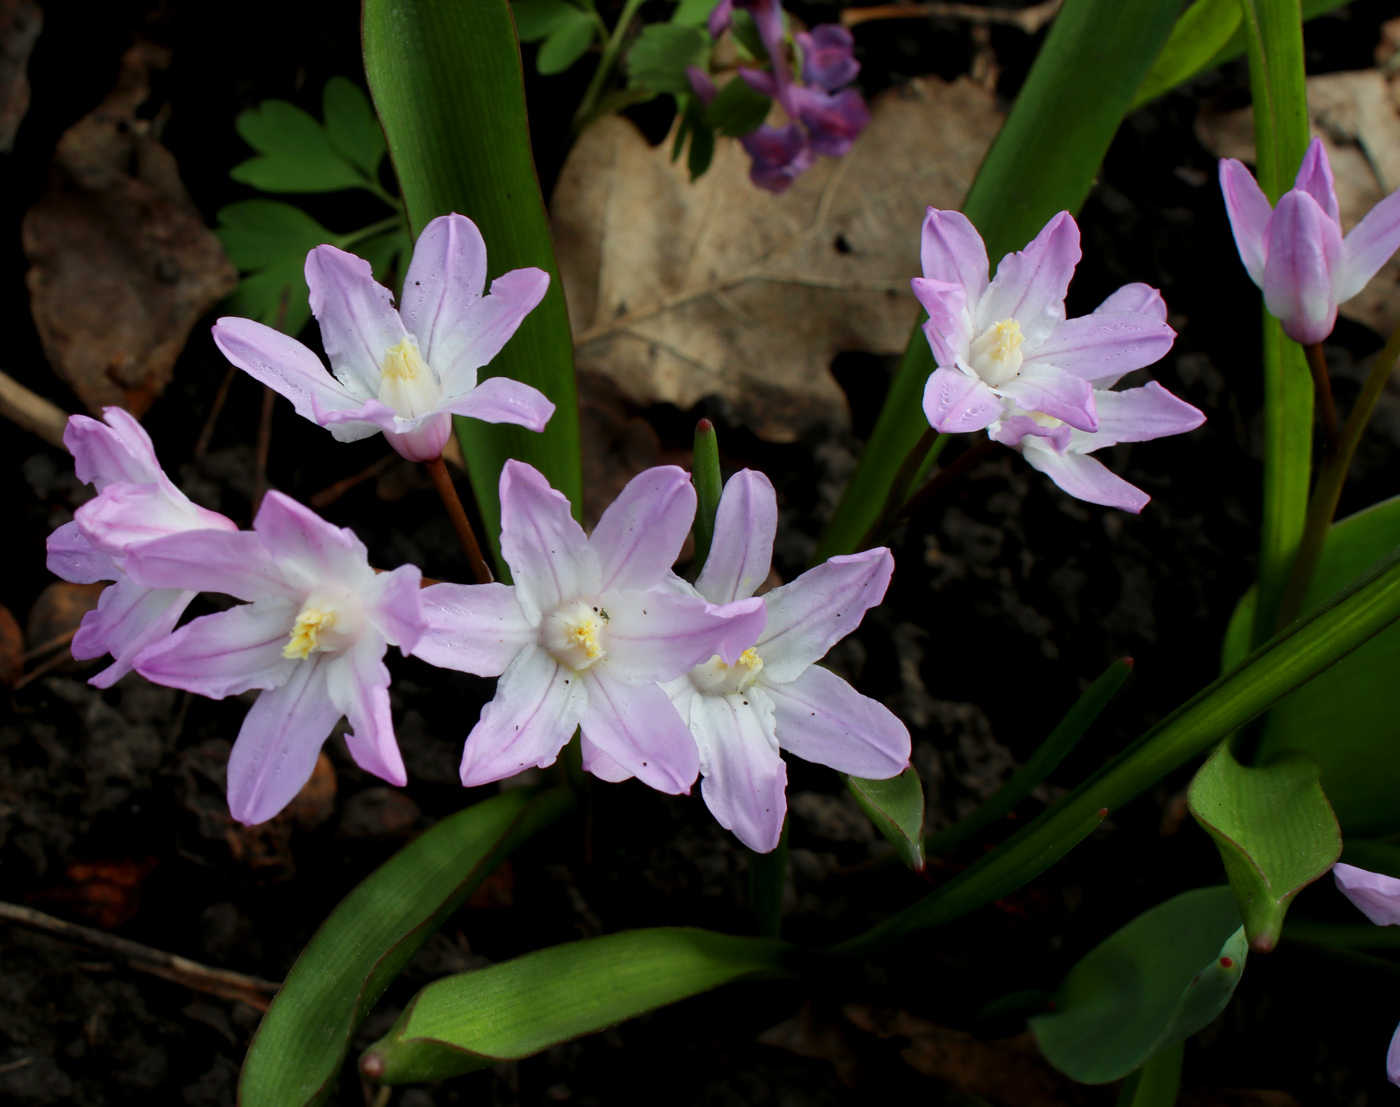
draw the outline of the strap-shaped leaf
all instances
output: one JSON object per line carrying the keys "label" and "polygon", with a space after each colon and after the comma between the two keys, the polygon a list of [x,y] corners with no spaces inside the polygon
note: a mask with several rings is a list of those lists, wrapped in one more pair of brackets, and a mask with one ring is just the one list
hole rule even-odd
{"label": "strap-shaped leaf", "polygon": [[[969,191],[963,210],[982,235],[993,265],[1009,250],[1020,249],[1060,210],[1079,210],[1101,162],[1145,75],[1170,34],[1181,5],[1175,0],[1068,0],[1057,18],[1006,121]],[[916,328],[856,471],[821,542],[815,561],[853,551],[876,519],[903,460],[929,426],[920,404],[924,385],[935,366],[924,335]]]}
{"label": "strap-shaped leaf", "polygon": [[1183,893],[1139,916],[1095,948],[1070,971],[1057,994],[1057,1011],[1028,1020],[1043,1054],[1057,1068],[1081,1083],[1098,1084],[1120,1079],[1209,1024],[1227,1004],[1242,974],[1248,949],[1230,888],[1221,886]]}
{"label": "strap-shaped leaf", "polygon": [[924,855],[922,831],[925,805],[923,786],[916,770],[912,765],[899,775],[885,780],[872,780],[850,776],[846,776],[847,787],[862,809],[908,867],[916,872],[924,869]]}
{"label": "strap-shaped leaf", "polygon": [[298,959],[262,1021],[245,1060],[239,1086],[240,1102],[247,1107],[289,1107],[322,1103],[333,1089],[352,1039],[366,1015],[390,983],[438,928],[510,851],[536,831],[561,817],[574,804],[572,793],[562,788],[543,792],[521,789],[504,793],[448,817],[398,852],[351,892],[321,926]]}
{"label": "strap-shaped leaf", "polygon": [[665,928],[626,932],[536,951],[499,965],[437,980],[418,993],[388,1035],[363,1053],[359,1071],[369,1079],[386,1084],[430,1081],[533,1055],[553,1045],[597,1031],[640,1014],[738,980],[791,975],[792,945],[772,939],[737,937],[695,928]]}
{"label": "strap-shaped leaf", "polygon": [[1190,811],[1215,841],[1220,852],[1252,949],[1268,953],[1277,943],[1288,906],[1297,892],[1326,873],[1341,855],[1342,839],[1336,817],[1320,786],[1318,764],[1303,754],[1288,753],[1257,769],[1241,766],[1224,742],[1195,776],[1188,792]]}
{"label": "strap-shaped leaf", "polygon": [[537,387],[556,404],[556,412],[540,435],[517,426],[458,419],[458,433],[487,535],[499,550],[498,478],[505,461],[512,457],[532,464],[581,511],[580,443],[571,335],[546,215],[531,152],[519,51],[507,0],[364,0],[363,25],[366,73],[415,234],[433,218],[457,211],[476,222],[486,243],[491,276],[529,265],[550,273],[548,293],[482,375],[505,375]]}
{"label": "strap-shaped leaf", "polygon": [[1119,1096],[1118,1107],[1176,1107],[1185,1047],[1180,1043],[1161,1051],[1125,1080]]}

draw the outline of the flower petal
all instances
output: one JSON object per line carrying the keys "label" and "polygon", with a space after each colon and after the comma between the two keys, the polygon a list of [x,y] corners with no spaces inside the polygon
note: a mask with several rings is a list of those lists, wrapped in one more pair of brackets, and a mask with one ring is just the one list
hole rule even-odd
{"label": "flower petal", "polygon": [[799,31],[793,37],[801,48],[803,63],[803,80],[809,84],[820,86],[828,91],[833,91],[853,81],[860,71],[860,63],[853,57],[854,39],[850,30],[839,24],[822,24],[812,28],[811,33]]}
{"label": "flower petal", "polygon": [[454,330],[438,337],[433,366],[440,375],[445,396],[451,398],[471,390],[478,382],[477,370],[491,362],[517,330],[525,318],[542,300],[548,289],[549,275],[540,269],[522,268],[505,273],[492,282],[488,295],[477,302]]}
{"label": "flower petal", "polygon": [[415,420],[400,422],[412,425],[412,429],[404,431],[385,431],[385,440],[405,459],[415,462],[433,461],[440,456],[452,432],[452,419],[447,412],[429,413]]}
{"label": "flower petal", "polygon": [[773,700],[757,687],[746,693],[725,696],[697,695],[690,704],[689,725],[698,747],[702,769],[702,796],[716,820],[749,848],[760,853],[770,852],[778,846],[786,813],[786,767],[780,755],[776,736]]}
{"label": "flower petal", "polygon": [[397,786],[403,786],[407,781],[403,760],[394,733],[388,690],[391,676],[383,660],[386,643],[377,634],[364,634],[343,654],[323,659],[329,697],[339,713],[347,717],[351,730],[345,736],[349,752],[359,767]]}
{"label": "flower petal", "polygon": [[1093,431],[1098,425],[1095,409],[1095,394],[1089,381],[1054,365],[1032,362],[1024,365],[1018,377],[1000,390],[1001,395],[1009,399],[1018,407],[1029,412],[1038,412],[1061,420],[1080,430]]}
{"label": "flower petal", "polygon": [[471,220],[459,214],[453,213],[432,220],[419,235],[404,281],[399,314],[408,330],[417,337],[420,353],[432,366],[444,340],[463,324],[483,296],[487,270],[487,250],[479,230]]}
{"label": "flower petal", "polygon": [[1400,879],[1342,863],[1336,863],[1332,871],[1337,887],[1371,922],[1381,926],[1400,925]]}
{"label": "flower petal", "polygon": [[581,761],[583,769],[602,780],[612,783],[618,783],[632,778],[633,774],[601,750],[584,735],[580,734]]}
{"label": "flower petal", "polygon": [[219,319],[212,329],[215,344],[232,364],[292,402],[296,414],[325,427],[332,413],[358,410],[365,400],[377,396],[377,379],[374,388],[357,378],[350,378],[354,393],[328,372],[318,357],[300,342],[269,327],[249,319],[227,317]]}
{"label": "flower petal", "polygon": [[912,278],[910,283],[914,294],[931,318],[921,326],[938,366],[950,368],[966,357],[969,344],[967,332],[966,290],[959,284],[924,278]]}
{"label": "flower petal", "polygon": [[688,794],[699,772],[698,750],[690,731],[662,689],[655,684],[628,686],[612,678],[603,666],[596,666],[582,675],[588,686],[587,706],[580,724],[589,741],[622,768],[653,789],[671,794]]}
{"label": "flower petal", "polygon": [[730,665],[758,639],[767,618],[763,600],[754,598],[717,608],[701,600],[669,592],[630,590],[604,593],[598,601],[609,617],[606,632],[607,669],[617,681],[631,685],[673,680],[719,653]]}
{"label": "flower petal", "polygon": [[1160,360],[1170,349],[1177,333],[1165,323],[1145,313],[1096,311],[1092,314],[1068,320],[1055,329],[1045,342],[1027,356],[1025,365],[1048,364],[1091,381],[1139,369]]}
{"label": "flower petal", "polygon": [[1081,255],[1079,230],[1071,215],[1062,211],[1053,218],[1024,250],[1012,253],[1003,258],[985,294],[977,304],[976,321],[979,332],[1007,318],[1017,319],[1027,343],[1038,344],[1065,318],[1064,298]]}
{"label": "flower petal", "polygon": [[1400,191],[1395,191],[1378,203],[1352,230],[1344,240],[1343,262],[1334,273],[1335,300],[1340,304],[1358,294],[1400,247]]}
{"label": "flower petal", "polygon": [[327,687],[325,655],[316,655],[296,665],[285,684],[262,693],[247,714],[228,761],[228,795],[230,811],[234,818],[248,826],[266,821],[281,811],[310,779],[321,748],[342,712],[331,700]]}
{"label": "flower petal", "polygon": [[759,686],[774,700],[777,739],[781,747],[799,758],[868,779],[886,779],[899,774],[908,766],[912,739],[905,725],[882,704],[855,691],[846,681],[820,666],[812,666],[794,681],[775,686],[761,679]]}
{"label": "flower petal", "polygon": [[1134,282],[1122,286],[1108,297],[1094,310],[1094,314],[1131,312],[1148,315],[1164,323],[1167,319],[1167,307],[1160,291],[1152,286],[1141,282]]}
{"label": "flower petal", "polygon": [[765,684],[784,684],[794,680],[829,651],[830,647],[857,627],[868,609],[881,603],[895,566],[889,549],[881,547],[850,555],[838,555],[802,574],[797,579],[766,594],[768,623],[758,642],[758,652],[763,662],[762,678]]}
{"label": "flower petal", "polygon": [[311,309],[320,326],[322,342],[337,380],[363,398],[378,397],[385,353],[408,336],[399,314],[394,308],[389,290],[374,280],[369,262],[330,245],[321,245],[308,252],[305,267]]}
{"label": "flower petal", "polygon": [[965,290],[967,302],[976,305],[989,285],[989,262],[984,242],[972,223],[961,212],[935,209],[929,206],[922,228],[921,239],[921,257],[923,276],[930,280],[959,285]]}
{"label": "flower petal", "polygon": [[973,431],[984,429],[1003,415],[1006,409],[1005,403],[980,379],[953,368],[937,368],[926,381],[922,404],[924,413],[932,428],[942,433],[951,433]]}
{"label": "flower petal", "polygon": [[392,571],[375,574],[372,589],[364,596],[371,609],[371,620],[388,644],[397,646],[404,655],[410,654],[427,628],[427,620],[423,607],[422,572],[416,565],[404,565]]}
{"label": "flower petal", "polygon": [[760,472],[745,469],[731,477],[724,487],[716,514],[713,538],[708,556],[695,584],[695,589],[711,603],[724,604],[753,596],[766,579],[770,570],[778,517],[776,494],[769,478]]}
{"label": "flower petal", "polygon": [[232,532],[237,530],[236,524],[223,516],[195,505],[183,497],[174,498],[159,484],[120,484],[109,485],[100,495],[80,507],[75,514],[75,521],[94,548],[116,557],[123,556],[132,545],[191,530],[208,529]]}
{"label": "flower petal", "polygon": [[1256,285],[1263,287],[1266,250],[1266,230],[1272,211],[1270,203],[1254,177],[1242,163],[1235,159],[1222,159],[1219,166],[1219,178],[1228,216],[1239,253],[1248,274]]}
{"label": "flower petal", "polygon": [[1057,486],[1070,495],[1084,501],[1121,509],[1138,514],[1150,499],[1146,494],[1110,471],[1095,459],[1073,451],[1058,453],[1053,449],[1039,446],[1038,440],[1027,437],[1022,442],[1024,457],[1033,467],[1047,475]]}
{"label": "flower petal", "polygon": [[697,497],[688,474],[677,466],[656,466],[643,471],[630,481],[603,514],[589,539],[600,560],[602,589],[648,589],[662,581],[677,558],[694,519]]}
{"label": "flower petal", "polygon": [[1393,1084],[1400,1086],[1400,1025],[1393,1034],[1387,1053],[1387,1078]]}
{"label": "flower petal", "polygon": [[104,410],[105,423],[82,415],[71,416],[64,430],[63,443],[73,457],[76,475],[83,483],[95,485],[99,492],[110,484],[120,482],[145,483],[161,481],[164,477],[149,436],[133,416],[121,408],[107,406]]}
{"label": "flower petal", "polygon": [[1100,429],[1092,435],[1092,450],[1116,443],[1143,441],[1187,432],[1201,425],[1206,419],[1202,412],[1172,394],[1155,381],[1141,387],[1114,392],[1096,391],[1095,397]]}
{"label": "flower petal", "polygon": [[369,567],[367,550],[352,530],[335,526],[320,518],[315,512],[280,492],[270,491],[265,496],[253,524],[253,529],[287,580],[306,592],[327,584],[334,584],[367,587],[374,578],[373,570]]}
{"label": "flower petal", "polygon": [[527,464],[511,459],[504,464],[499,483],[502,521],[501,550],[515,580],[516,596],[527,620],[536,627],[543,616],[565,600],[596,595],[601,583],[600,560],[571,514],[568,499],[550,487],[542,475]]}
{"label": "flower petal", "polygon": [[483,708],[479,720],[468,736],[461,765],[461,779],[464,786],[473,787],[510,777],[531,766],[545,767],[553,763],[581,720],[589,697],[584,683],[574,671],[562,667],[542,649],[532,644],[522,649],[501,676],[494,699]]}
{"label": "flower petal", "polygon": [[507,377],[493,377],[482,381],[469,391],[445,403],[445,409],[452,414],[474,418],[489,423],[504,423],[520,425],[536,432],[542,431],[555,411],[555,405],[538,389]]}
{"label": "flower petal", "polygon": [[289,582],[272,558],[258,535],[248,531],[196,530],[159,538],[132,548],[125,557],[123,566],[127,574],[139,583],[154,587],[169,587],[223,593],[245,600],[256,600],[270,595],[300,600],[305,591]]}
{"label": "flower petal", "polygon": [[81,659],[110,654],[115,662],[90,679],[89,683],[98,688],[107,688],[133,670],[139,654],[171,633],[196,593],[172,589],[146,589],[124,578],[102,591],[97,608],[84,616],[81,625],[70,646],[73,657]]}
{"label": "flower petal", "polygon": [[426,628],[411,653],[435,666],[487,677],[500,675],[526,646],[537,640],[538,632],[527,620],[516,598],[516,588],[501,584],[467,585],[439,583],[422,590],[420,596]]}
{"label": "flower petal", "polygon": [[1295,188],[1311,195],[1326,215],[1333,221],[1340,224],[1340,214],[1333,176],[1324,145],[1319,137],[1314,137],[1308,146],[1295,179]]}
{"label": "flower petal", "polygon": [[49,572],[65,580],[76,583],[94,583],[101,580],[117,580],[121,575],[111,557],[94,548],[84,536],[74,520],[55,529],[46,540],[46,566]]}
{"label": "flower petal", "polygon": [[788,94],[788,101],[807,130],[810,148],[815,153],[831,157],[843,157],[849,152],[858,136],[870,120],[869,110],[861,93],[855,88],[847,88],[835,93],[828,93],[816,87],[792,87]]}
{"label": "flower petal", "polygon": [[1281,198],[1268,225],[1263,287],[1265,303],[1270,313],[1280,320],[1287,335],[1304,345],[1320,342],[1332,332],[1338,307],[1333,292],[1333,273],[1341,269],[1345,252],[1338,224],[1330,220],[1311,195],[1292,189]]}
{"label": "flower petal", "polygon": [[287,682],[303,662],[282,656],[297,611],[289,602],[269,599],[197,619],[145,651],[136,660],[136,670],[153,682],[218,699],[252,689],[272,689]]}
{"label": "flower petal", "polygon": [[1076,432],[1067,424],[1059,422],[1047,426],[1028,416],[1016,415],[1001,419],[989,429],[988,435],[992,440],[1016,448],[1027,435],[1047,439],[1057,452],[1062,452],[1069,446],[1075,433],[1091,437],[1082,432]]}

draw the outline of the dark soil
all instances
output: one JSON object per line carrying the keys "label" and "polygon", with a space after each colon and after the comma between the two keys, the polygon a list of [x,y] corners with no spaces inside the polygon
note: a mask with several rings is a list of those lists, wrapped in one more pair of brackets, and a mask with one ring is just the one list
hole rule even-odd
{"label": "dark soil", "polygon": [[[1247,72],[1235,62],[1131,116],[1114,143],[1081,218],[1086,254],[1070,297],[1071,316],[1087,311],[1127,279],[1162,286],[1181,338],[1152,376],[1211,416],[1193,435],[1114,450],[1107,462],[1154,498],[1139,518],[1072,501],[1008,452],[983,465],[896,541],[898,571],[888,599],[830,660],[910,723],[934,827],[965,814],[1032,751],[1083,688],[1114,658],[1132,655],[1136,674],[1076,753],[1020,813],[1022,821],[1216,676],[1221,631],[1253,572],[1260,478],[1257,295],[1238,262],[1214,181],[1214,161],[1191,132],[1200,105],[1246,102]],[[357,769],[337,736],[326,745],[336,780],[294,820],[251,834],[228,823],[221,770],[246,704],[204,701],[129,678],[105,693],[85,685],[86,668],[43,676],[10,697],[0,728],[0,896],[212,965],[279,981],[337,900],[407,839],[491,790],[463,794],[455,773],[465,732],[494,685],[394,656],[394,708],[411,782],[398,792]],[[1011,897],[839,978],[723,990],[515,1065],[393,1094],[391,1103],[840,1105],[913,1097],[944,1104],[985,1103],[920,1070],[920,1039],[895,1013],[992,1041],[1013,1036],[1081,954],[1139,912],[1184,889],[1224,880],[1214,849],[1181,808],[1184,770],[1119,812],[1066,860]],[[51,0],[31,66],[33,105],[3,166],[1,287],[8,325],[4,369],[72,412],[80,406],[47,369],[27,309],[18,221],[43,187],[57,136],[104,97],[135,34],[174,49],[149,108],[204,215],[249,194],[226,175],[248,153],[232,129],[236,112],[274,96],[317,110],[326,78],[360,74],[355,4],[127,0],[99,5]],[[592,789],[590,864],[573,825],[534,840],[430,942],[362,1031],[367,1045],[426,981],[558,942],[642,925],[691,924],[744,932],[746,854],[693,796],[672,799],[633,783]],[[0,923],[0,1098],[18,1104],[229,1103],[258,1012],[109,962],[102,953]],[[1184,1085],[1191,1103],[1386,1103],[1383,1054],[1400,1009],[1364,968],[1287,949],[1255,960],[1227,1014],[1188,1045]],[[834,366],[851,399],[854,429],[786,447],[759,442],[714,407],[634,411],[585,381],[587,451],[682,462],[697,415],[718,421],[726,468],[761,467],[777,485],[783,521],[775,568],[787,580],[801,572],[878,411],[891,363],[851,353]],[[915,900],[927,885],[897,868],[864,869],[885,851],[828,770],[790,761],[792,866],[784,932],[802,942],[833,942]],[[248,523],[260,388],[237,377],[205,458],[192,455],[226,368],[201,324],[147,423],[167,468],[199,501]],[[414,561],[438,579],[470,579],[432,490],[409,466],[392,465],[323,512],[363,536],[375,565]],[[0,437],[8,480],[0,490],[15,546],[0,600],[23,621],[46,583],[43,539],[83,498],[65,454],[15,430]],[[968,68],[975,44],[965,22],[875,22],[856,29],[867,92],[931,71],[949,79]],[[380,439],[341,447],[279,402],[274,415],[269,481],[300,501],[382,459]],[[1308,27],[1309,67],[1318,72],[1367,65],[1389,4],[1365,0]],[[588,75],[527,81],[540,171],[547,191],[562,161],[565,112]],[[1342,513],[1392,494],[1400,394],[1384,395]],[[1343,321],[1329,349],[1344,409],[1380,339]],[[1022,81],[1039,40],[1000,26],[990,32],[1006,96]],[[335,196],[306,198],[309,210],[337,230],[380,216]],[[1112,1103],[1112,1089],[1065,1090],[1037,1100],[1029,1084],[1003,1103]],[[1302,894],[1299,911],[1350,919],[1326,882]],[[946,859],[928,878],[936,883],[980,855],[982,843]],[[336,1103],[370,1102],[348,1068]],[[811,23],[835,18],[833,5],[793,5]],[[1229,1098],[1222,1089],[1276,1089],[1276,1097]],[[1020,1005],[988,1006],[1011,993],[1037,993]],[[653,107],[641,122],[665,130]]]}

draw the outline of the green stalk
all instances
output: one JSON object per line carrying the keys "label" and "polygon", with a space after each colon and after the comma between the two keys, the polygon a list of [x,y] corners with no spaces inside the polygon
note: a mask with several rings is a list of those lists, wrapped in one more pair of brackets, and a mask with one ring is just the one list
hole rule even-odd
{"label": "green stalk", "polygon": [[702,418],[697,424],[694,436],[692,478],[697,494],[697,509],[693,526],[695,546],[694,563],[697,575],[706,563],[713,539],[717,509],[722,492],[722,481],[715,428],[710,420]]}
{"label": "green stalk", "polygon": [[602,90],[611,74],[627,30],[644,0],[626,0],[623,10],[604,46],[600,60],[574,116],[576,134],[582,128],[583,122],[589,119]]}
{"label": "green stalk", "polygon": [[780,937],[781,918],[789,855],[787,820],[785,820],[779,843],[775,849],[765,854],[749,850],[749,887],[750,903],[755,919],[756,933],[763,937]]}

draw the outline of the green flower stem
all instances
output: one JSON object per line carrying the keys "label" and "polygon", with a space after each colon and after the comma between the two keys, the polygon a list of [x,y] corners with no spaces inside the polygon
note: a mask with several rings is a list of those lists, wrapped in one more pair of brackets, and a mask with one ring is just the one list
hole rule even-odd
{"label": "green flower stem", "polygon": [[1318,417],[1324,441],[1324,459],[1329,460],[1336,455],[1339,443],[1336,408],[1325,356],[1321,342],[1304,346],[1304,351],[1314,385]]}
{"label": "green flower stem", "polygon": [[699,419],[694,435],[692,477],[697,495],[697,509],[693,527],[695,550],[693,559],[697,576],[707,560],[714,534],[716,514],[722,491],[722,481],[715,428],[709,419]]}
{"label": "green flower stem", "polygon": [[574,116],[575,133],[582,129],[583,122],[588,120],[612,71],[628,28],[644,0],[627,0],[612,32],[605,43],[599,63]]}
{"label": "green flower stem", "polygon": [[1400,328],[1397,328],[1376,358],[1369,375],[1340,435],[1336,452],[1323,460],[1309,507],[1301,539],[1279,610],[1277,627],[1285,626],[1297,617],[1319,561],[1354,454],[1377,401],[1400,358]]}
{"label": "green flower stem", "polygon": [[936,461],[948,441],[948,435],[939,433],[930,426],[924,432],[904,458],[895,474],[880,514],[857,545],[858,550],[871,549],[896,522],[909,498],[910,490]]}
{"label": "green flower stem", "polygon": [[376,222],[367,226],[340,236],[336,236],[334,244],[343,249],[382,233],[399,228],[405,225],[404,216],[400,213]]}
{"label": "green flower stem", "polygon": [[763,937],[780,937],[781,918],[789,855],[788,836],[788,825],[785,819],[778,847],[765,855],[749,849],[749,887],[750,903],[755,919],[756,934]]}

